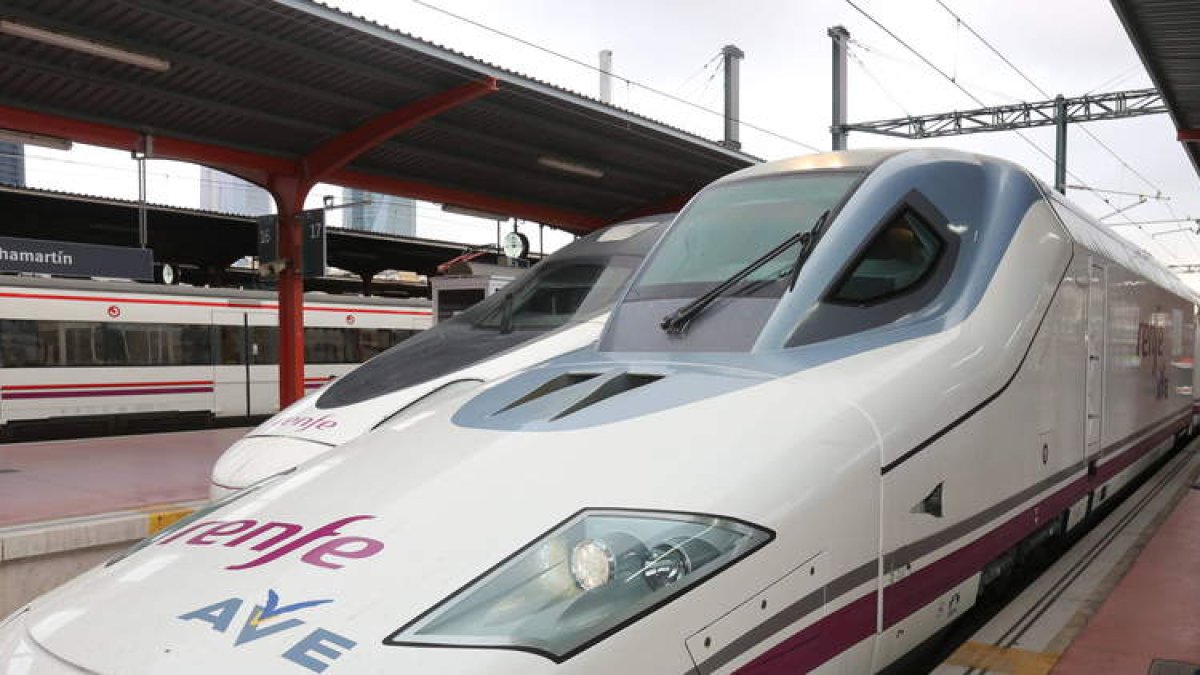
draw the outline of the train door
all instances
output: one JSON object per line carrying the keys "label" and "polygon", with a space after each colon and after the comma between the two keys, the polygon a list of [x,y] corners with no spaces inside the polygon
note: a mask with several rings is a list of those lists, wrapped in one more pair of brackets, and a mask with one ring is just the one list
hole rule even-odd
{"label": "train door", "polygon": [[1106,327],[1107,289],[1106,268],[1092,261],[1089,266],[1089,279],[1087,295],[1087,309],[1085,339],[1088,360],[1085,379],[1085,408],[1086,412],[1085,443],[1085,456],[1090,460],[1098,457],[1101,447],[1101,437],[1103,425]]}
{"label": "train door", "polygon": [[251,416],[252,412],[252,402],[249,351],[249,318],[247,312],[239,311],[214,310],[213,314],[214,346],[215,357],[214,366],[214,387],[215,409],[217,417]]}

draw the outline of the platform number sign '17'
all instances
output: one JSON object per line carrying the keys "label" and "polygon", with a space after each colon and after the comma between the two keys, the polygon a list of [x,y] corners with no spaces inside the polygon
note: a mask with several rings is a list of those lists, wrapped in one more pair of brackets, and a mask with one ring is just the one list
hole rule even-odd
{"label": "platform number sign '17'", "polygon": [[325,213],[323,209],[305,210],[299,214],[300,222],[303,232],[303,276],[307,278],[324,276],[326,266],[326,258]]}

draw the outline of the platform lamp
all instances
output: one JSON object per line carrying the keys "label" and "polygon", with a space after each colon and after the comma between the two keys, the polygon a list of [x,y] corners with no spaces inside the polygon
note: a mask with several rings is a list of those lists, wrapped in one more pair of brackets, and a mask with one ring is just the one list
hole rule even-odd
{"label": "platform lamp", "polygon": [[118,46],[97,41],[7,19],[0,19],[0,33],[22,38],[61,48],[115,61],[158,72],[167,72],[171,67],[171,62],[160,57],[132,51]]}

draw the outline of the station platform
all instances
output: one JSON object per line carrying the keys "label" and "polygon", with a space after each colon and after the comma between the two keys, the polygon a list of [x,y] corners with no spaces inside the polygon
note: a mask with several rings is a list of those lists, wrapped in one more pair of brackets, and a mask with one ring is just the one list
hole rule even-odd
{"label": "station platform", "polygon": [[1176,454],[959,647],[933,673],[937,675],[977,675],[985,672],[1021,675],[1200,675],[1200,483],[1200,443],[1195,443]]}
{"label": "station platform", "polygon": [[33,598],[100,563],[118,551],[189,514],[208,499],[210,469],[220,454],[248,430],[244,428],[224,428],[208,430],[43,442],[0,444],[0,617],[8,615]]}
{"label": "station platform", "polygon": [[221,428],[208,430],[42,442],[17,443],[0,445],[0,528],[21,524],[34,523],[207,499],[209,471],[221,453],[246,432],[246,428]]}

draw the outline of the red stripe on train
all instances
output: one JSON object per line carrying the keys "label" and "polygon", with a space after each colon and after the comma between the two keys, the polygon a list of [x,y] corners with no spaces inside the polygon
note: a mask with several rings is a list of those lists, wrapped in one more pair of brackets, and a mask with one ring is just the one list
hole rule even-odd
{"label": "red stripe on train", "polygon": [[[0,298],[94,302],[157,305],[165,305],[244,309],[278,310],[278,305],[274,303],[264,303],[258,304],[229,301],[197,301],[99,296],[76,296],[66,295],[0,292]],[[305,306],[304,311],[324,311],[375,314],[408,315],[413,316],[432,316],[432,310],[397,310],[373,308],[359,308],[316,306]]]}

